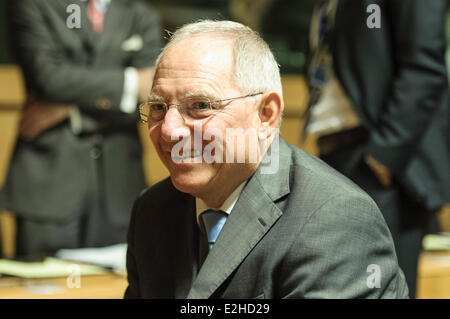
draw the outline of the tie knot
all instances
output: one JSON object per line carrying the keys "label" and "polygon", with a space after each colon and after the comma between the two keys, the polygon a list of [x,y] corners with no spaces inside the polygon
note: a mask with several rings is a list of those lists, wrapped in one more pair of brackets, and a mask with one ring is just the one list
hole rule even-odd
{"label": "tie knot", "polygon": [[200,216],[203,222],[210,247],[214,244],[221,230],[225,223],[227,216],[225,212],[218,210],[214,210],[210,209],[203,212]]}

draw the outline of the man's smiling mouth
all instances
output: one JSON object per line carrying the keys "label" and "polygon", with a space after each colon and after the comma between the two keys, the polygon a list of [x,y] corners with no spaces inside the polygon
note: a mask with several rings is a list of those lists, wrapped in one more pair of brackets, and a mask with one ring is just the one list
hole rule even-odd
{"label": "man's smiling mouth", "polygon": [[202,157],[203,155],[203,151],[201,150],[192,150],[192,151],[185,153],[184,153],[181,155],[176,155],[172,154],[173,160],[179,161],[193,158]]}

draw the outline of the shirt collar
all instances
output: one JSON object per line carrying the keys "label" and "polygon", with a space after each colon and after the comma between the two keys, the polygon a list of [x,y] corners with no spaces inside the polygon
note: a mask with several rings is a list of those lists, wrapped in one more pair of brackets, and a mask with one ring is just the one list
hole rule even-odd
{"label": "shirt collar", "polygon": [[[111,0],[100,0],[100,2],[102,6],[106,7],[110,4]],[[88,0],[80,0],[83,2],[88,2]]]}
{"label": "shirt collar", "polygon": [[224,212],[228,215],[230,214],[238,199],[247,181],[244,181],[231,193],[221,206],[220,208],[212,208],[207,205],[202,199],[195,197],[196,203],[196,212],[197,224],[199,224],[199,218],[200,214],[204,212],[206,210],[211,209],[220,210]]}

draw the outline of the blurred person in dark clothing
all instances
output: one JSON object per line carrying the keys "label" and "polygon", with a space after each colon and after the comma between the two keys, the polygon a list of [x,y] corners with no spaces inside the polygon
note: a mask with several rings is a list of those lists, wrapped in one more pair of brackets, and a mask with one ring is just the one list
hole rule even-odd
{"label": "blurred person in dark clothing", "polygon": [[353,180],[373,197],[383,214],[393,235],[400,266],[405,273],[411,297],[415,296],[418,257],[421,249],[421,239],[433,222],[435,214],[445,202],[450,200],[449,113],[448,87],[444,57],[446,44],[444,31],[447,0],[424,1],[420,0],[361,1],[331,0],[318,2],[311,22],[310,53],[308,76],[311,94],[308,115],[307,132],[317,137],[321,156],[326,162]]}
{"label": "blurred person in dark clothing", "polygon": [[125,0],[51,1],[18,0],[9,2],[11,43],[14,55],[22,69],[26,81],[27,98],[19,128],[19,137],[2,194],[4,206],[17,215],[17,255],[35,255],[54,251],[58,249],[109,245],[125,241],[131,206],[136,196],[145,185],[141,159],[141,147],[137,132],[137,103],[145,100],[153,74],[152,66],[161,46],[161,31],[159,18],[155,11],[138,1]]}

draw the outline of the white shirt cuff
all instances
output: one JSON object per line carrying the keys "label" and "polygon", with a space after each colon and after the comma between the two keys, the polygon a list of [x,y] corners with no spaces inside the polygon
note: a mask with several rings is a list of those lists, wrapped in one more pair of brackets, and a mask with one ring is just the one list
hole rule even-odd
{"label": "white shirt cuff", "polygon": [[83,128],[82,121],[82,117],[80,111],[77,106],[73,105],[70,108],[70,126],[72,131],[74,135],[76,135],[80,134]]}
{"label": "white shirt cuff", "polygon": [[138,98],[138,73],[136,68],[131,67],[127,67],[124,72],[124,87],[120,106],[120,110],[126,113],[134,113],[136,110]]}

